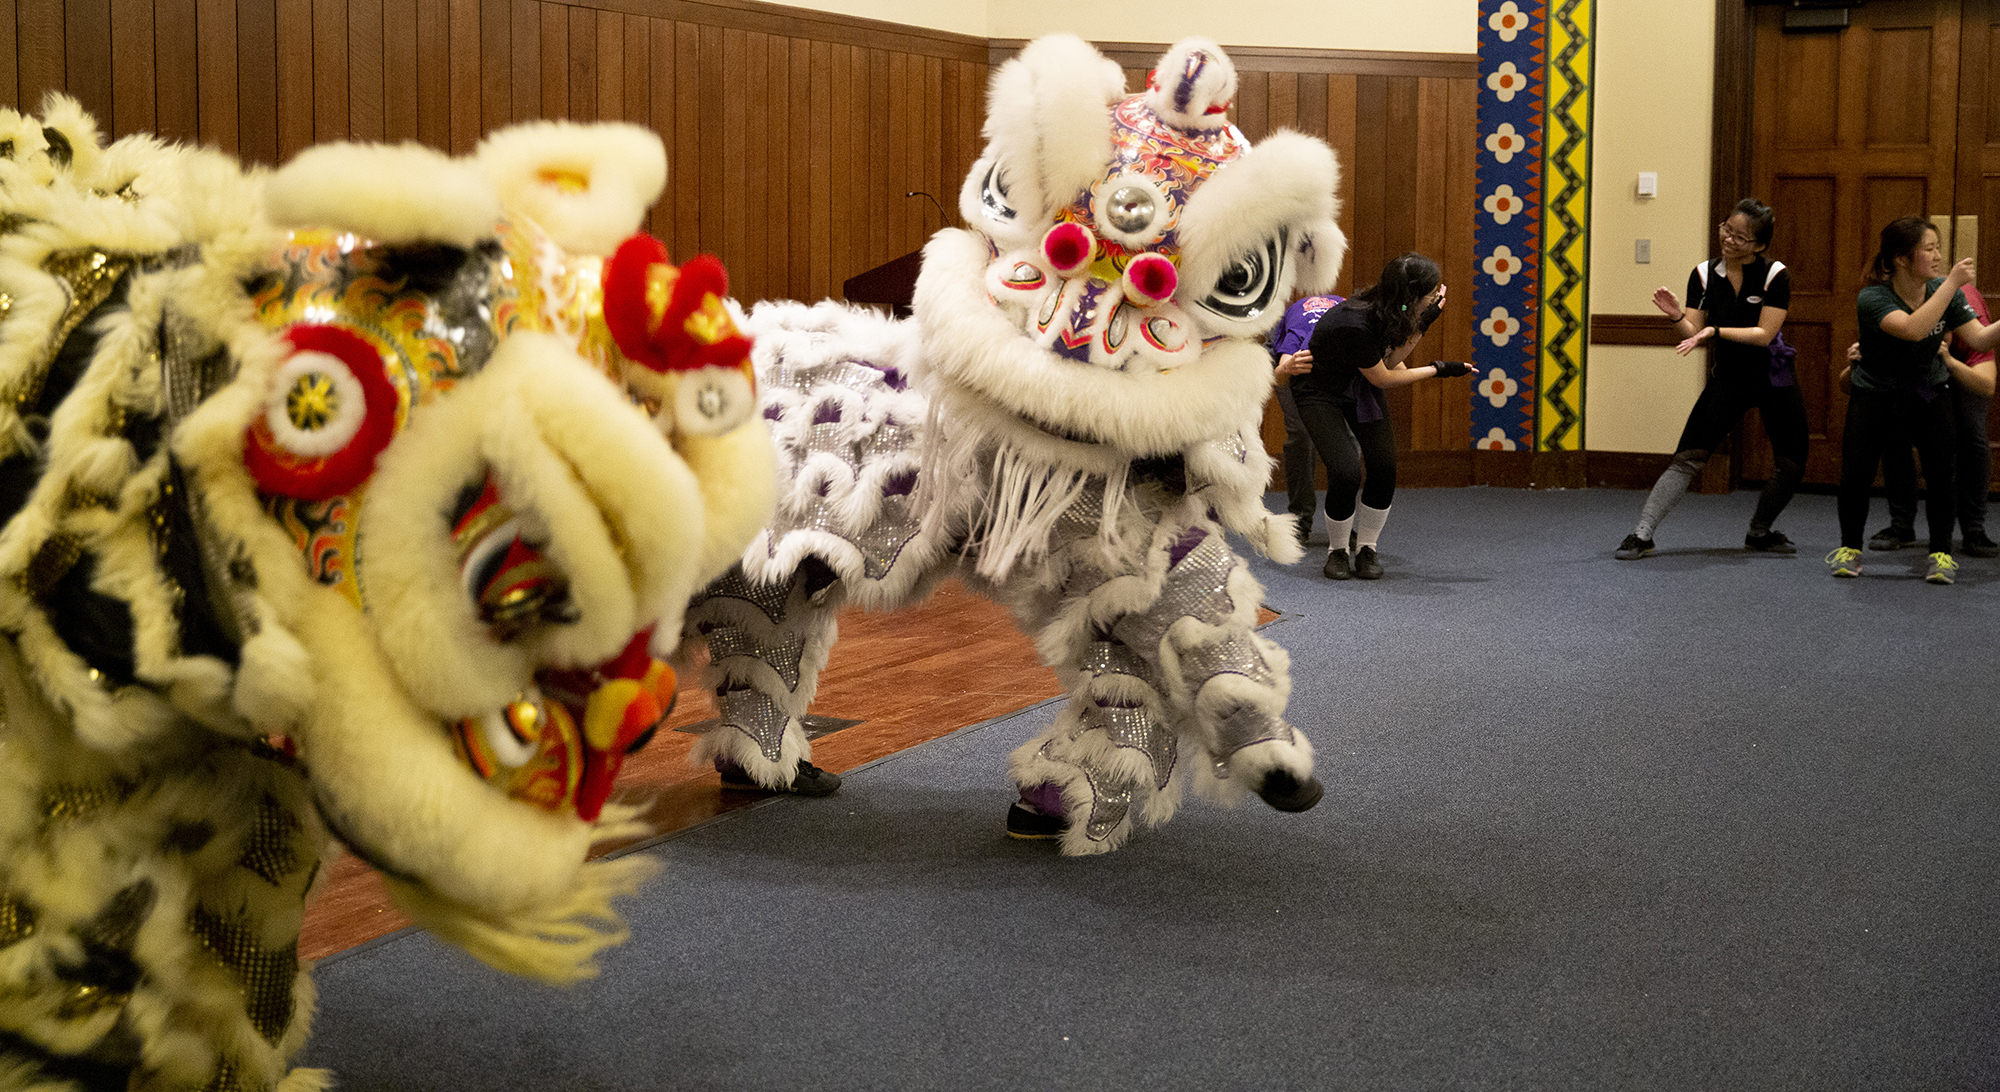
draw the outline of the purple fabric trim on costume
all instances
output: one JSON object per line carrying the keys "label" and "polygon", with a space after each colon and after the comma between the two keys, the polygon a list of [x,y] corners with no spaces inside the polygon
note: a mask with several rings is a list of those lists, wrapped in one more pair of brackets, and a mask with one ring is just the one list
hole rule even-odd
{"label": "purple fabric trim on costume", "polygon": [[841,419],[841,408],[837,401],[829,399],[816,405],[812,424],[838,423]]}
{"label": "purple fabric trim on costume", "polygon": [[1347,392],[1348,396],[1356,405],[1358,423],[1372,423],[1382,420],[1387,416],[1386,405],[1380,390],[1368,381],[1366,377],[1357,373]]}
{"label": "purple fabric trim on costume", "polygon": [[767,420],[774,421],[782,420],[783,414],[782,410],[777,404],[773,403],[766,406],[763,411],[763,415]]}
{"label": "purple fabric trim on costume", "polygon": [[1042,782],[1033,786],[1020,788],[1020,794],[1022,801],[1043,815],[1059,817],[1065,815],[1065,808],[1060,788],[1051,782]]}
{"label": "purple fabric trim on costume", "polygon": [[1173,99],[1176,112],[1185,113],[1188,109],[1196,82],[1207,66],[1208,58],[1205,53],[1195,52],[1189,56],[1184,67],[1184,72],[1176,86]]}
{"label": "purple fabric trim on costume", "polygon": [[914,489],[918,476],[915,471],[906,471],[891,476],[886,480],[882,488],[882,495],[887,496],[909,495]]}
{"label": "purple fabric trim on costume", "polygon": [[1187,529],[1169,548],[1169,568],[1177,565],[1208,537],[1208,532],[1200,527]]}
{"label": "purple fabric trim on costume", "polygon": [[892,390],[900,392],[906,389],[907,381],[899,369],[892,366],[885,366],[881,368],[884,383]]}

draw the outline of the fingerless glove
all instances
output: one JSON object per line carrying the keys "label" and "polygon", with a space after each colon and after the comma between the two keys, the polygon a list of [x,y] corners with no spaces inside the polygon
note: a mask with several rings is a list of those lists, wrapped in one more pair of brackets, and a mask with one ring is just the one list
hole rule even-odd
{"label": "fingerless glove", "polygon": [[1437,378],[1453,378],[1469,374],[1471,370],[1470,365],[1464,362],[1436,361],[1432,364],[1437,370]]}

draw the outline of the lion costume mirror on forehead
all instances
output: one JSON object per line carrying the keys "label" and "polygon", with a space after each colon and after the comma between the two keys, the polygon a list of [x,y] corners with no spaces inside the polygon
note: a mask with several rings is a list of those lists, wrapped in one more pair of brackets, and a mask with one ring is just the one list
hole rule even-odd
{"label": "lion costume mirror on forehead", "polygon": [[959,193],[966,229],[943,229],[926,246],[910,322],[830,306],[760,305],[749,317],[763,399],[782,462],[778,518],[688,612],[693,633],[707,642],[721,717],[700,747],[729,777],[814,794],[838,783],[813,765],[802,725],[844,601],[887,610],[919,599],[947,575],[961,575],[1008,606],[1070,691],[1070,705],[1011,761],[1021,798],[1009,814],[1010,834],[1059,839],[1065,853],[1105,853],[1126,839],[1134,823],[1164,823],[1190,784],[1228,801],[1252,792],[1281,810],[1309,808],[1320,796],[1308,740],[1282,717],[1289,684],[1284,651],[1254,631],[1261,590],[1225,539],[1231,531],[1280,561],[1299,556],[1291,521],[1262,508],[1270,466],[1258,432],[1273,378],[1258,336],[1276,322],[1294,290],[1330,288],[1346,251],[1336,219],[1337,164],[1323,142],[1279,132],[1253,146],[1226,119],[1236,74],[1219,47],[1197,38],[1173,46],[1138,95],[1125,95],[1122,70],[1079,39],[1061,34],[1031,43],[992,75],[984,149]]}

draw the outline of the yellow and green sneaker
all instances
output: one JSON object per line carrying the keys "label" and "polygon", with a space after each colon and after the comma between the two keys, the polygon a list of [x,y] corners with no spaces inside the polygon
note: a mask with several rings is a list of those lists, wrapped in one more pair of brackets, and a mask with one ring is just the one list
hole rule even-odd
{"label": "yellow and green sneaker", "polygon": [[1835,549],[1828,554],[1825,559],[1830,568],[1831,575],[1844,578],[1851,578],[1861,576],[1861,550],[1844,546]]}
{"label": "yellow and green sneaker", "polygon": [[1951,554],[1944,552],[1932,552],[1928,558],[1928,568],[1925,578],[1927,583],[1946,585],[1953,584],[1959,565]]}

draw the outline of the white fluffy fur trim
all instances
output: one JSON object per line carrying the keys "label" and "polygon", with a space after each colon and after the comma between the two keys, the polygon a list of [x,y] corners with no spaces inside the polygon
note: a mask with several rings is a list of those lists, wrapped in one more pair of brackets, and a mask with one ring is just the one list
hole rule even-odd
{"label": "white fluffy fur trim", "polygon": [[478,165],[492,181],[507,209],[523,213],[546,231],[556,243],[571,252],[607,256],[637,229],[664,186],[666,170],[665,150],[657,134],[634,124],[609,122],[586,124],[564,121],[540,121],[513,126],[488,135],[476,153]]}
{"label": "white fluffy fur trim", "polygon": [[[949,229],[939,232],[926,248],[914,304],[924,335],[927,368],[941,378],[1010,411],[1079,436],[1092,437],[1132,458],[1168,454],[1233,431],[1241,421],[1259,418],[1272,381],[1268,355],[1257,343],[1231,339],[1209,346],[1195,363],[1163,372],[1116,372],[1064,360],[1035,347],[987,298],[982,279],[988,252],[984,242],[968,232]],[[1272,309],[1273,322],[1283,309]]]}
{"label": "white fluffy fur trim", "polygon": [[690,753],[689,764],[697,767],[710,765],[717,758],[728,760],[743,768],[758,785],[777,791],[789,789],[796,777],[800,759],[811,760],[811,746],[796,715],[789,719],[780,742],[780,755],[775,761],[765,757],[760,747],[747,733],[725,723],[701,735]]}
{"label": "white fluffy fur trim", "polygon": [[455,160],[435,150],[411,142],[393,146],[336,143],[306,149],[272,176],[266,186],[267,212],[277,225],[296,228],[335,228],[389,244],[431,241],[466,247],[490,235],[500,214],[500,201],[492,186],[473,165]]}
{"label": "white fluffy fur trim", "polygon": [[1224,111],[1209,112],[1212,107],[1228,108],[1236,95],[1238,80],[1233,64],[1219,46],[1208,38],[1188,37],[1174,44],[1158,63],[1146,94],[1147,105],[1164,120],[1176,127],[1198,131],[1211,131],[1229,124]]}
{"label": "white fluffy fur trim", "polygon": [[[1190,198],[1181,216],[1181,289],[1176,297],[1210,329],[1249,337],[1272,326],[1281,318],[1298,272],[1293,259],[1301,238],[1312,239],[1312,276],[1323,281],[1329,266],[1336,275],[1346,244],[1333,222],[1337,215],[1338,163],[1331,149],[1321,141],[1294,132],[1279,132],[1265,139],[1236,160],[1222,166]],[[1286,259],[1269,308],[1245,321],[1227,318],[1199,305],[1233,259],[1260,250],[1283,230],[1288,237]]]}
{"label": "white fluffy fur trim", "polygon": [[[967,220],[1016,245],[1040,234],[1055,209],[1096,183],[1110,157],[1109,105],[1124,94],[1123,70],[1072,34],[1052,34],[1029,43],[1018,56],[997,68],[990,81],[985,129],[987,148],[962,187],[959,204]],[[999,165],[1015,215],[1011,220],[996,220],[981,201],[988,168]]]}

